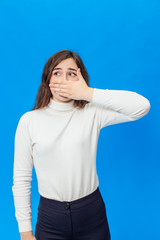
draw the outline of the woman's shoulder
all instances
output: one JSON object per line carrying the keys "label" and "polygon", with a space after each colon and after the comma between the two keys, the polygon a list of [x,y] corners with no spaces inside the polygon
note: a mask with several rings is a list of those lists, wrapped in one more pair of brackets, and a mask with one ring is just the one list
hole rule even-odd
{"label": "woman's shoulder", "polygon": [[39,111],[36,110],[38,109],[34,110],[30,110],[26,112],[23,113],[19,118],[19,122],[24,122],[29,123],[27,122],[31,121],[32,118],[33,120],[33,118]]}
{"label": "woman's shoulder", "polygon": [[34,119],[38,119],[36,118],[44,114],[44,109],[33,109],[35,110],[30,110],[26,112],[25,112],[20,116],[19,121],[23,122],[27,122],[28,123]]}
{"label": "woman's shoulder", "polygon": [[28,111],[20,115],[18,122],[18,125],[25,125],[29,123],[27,122],[31,119],[32,113],[32,111]]}
{"label": "woman's shoulder", "polygon": [[38,109],[33,109],[26,112],[21,115],[21,118],[25,118],[23,119],[33,117],[35,115],[39,114],[44,111],[45,108],[40,108]]}

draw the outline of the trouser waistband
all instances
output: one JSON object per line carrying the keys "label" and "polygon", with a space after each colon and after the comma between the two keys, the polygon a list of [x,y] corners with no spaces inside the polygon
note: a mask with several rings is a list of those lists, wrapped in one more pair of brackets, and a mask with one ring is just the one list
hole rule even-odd
{"label": "trouser waistband", "polygon": [[88,195],[78,199],[71,201],[59,201],[54,199],[50,199],[46,198],[41,195],[40,196],[40,200],[39,209],[42,206],[47,206],[52,208],[61,209],[63,208],[67,209],[71,207],[73,208],[71,209],[79,208],[85,206],[90,203],[96,200],[100,197],[102,197],[98,186],[97,189],[93,192]]}

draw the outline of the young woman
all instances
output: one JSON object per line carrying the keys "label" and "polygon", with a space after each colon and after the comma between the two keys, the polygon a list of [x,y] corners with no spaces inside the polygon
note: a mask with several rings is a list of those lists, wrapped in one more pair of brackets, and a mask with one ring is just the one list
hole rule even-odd
{"label": "young woman", "polygon": [[[134,121],[143,117],[149,112],[150,106],[150,102],[144,97],[136,92],[120,90],[114,90],[93,88],[89,87],[89,77],[86,69],[79,55],[75,52],[67,50],[61,50],[49,58],[44,66],[41,83],[38,92],[35,105],[32,110],[27,112],[22,115],[18,123],[15,136],[14,167],[14,171],[12,191],[14,196],[15,214],[18,224],[21,240],[75,239],[78,240],[107,240],[111,239],[105,204],[99,189],[99,182],[96,170],[96,158],[97,144],[100,130],[105,127],[111,125],[125,122]],[[30,190],[31,184],[33,163],[38,181],[38,190],[40,194],[37,222],[34,236],[32,230],[31,192]]]}

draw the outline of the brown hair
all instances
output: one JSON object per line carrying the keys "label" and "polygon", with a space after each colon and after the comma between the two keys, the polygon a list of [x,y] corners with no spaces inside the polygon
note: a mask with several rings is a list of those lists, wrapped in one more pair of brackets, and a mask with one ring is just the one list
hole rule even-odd
{"label": "brown hair", "polygon": [[[47,61],[44,66],[41,81],[41,83],[39,87],[37,95],[35,100],[35,104],[32,110],[33,110],[45,107],[49,102],[52,95],[52,93],[49,87],[49,83],[51,76],[52,72],[56,65],[57,65],[63,60],[69,58],[73,58],[75,61],[77,65],[77,67],[79,67],[81,71],[81,73],[88,86],[89,84],[89,76],[87,71],[80,57],[76,52],[67,50],[61,50],[52,55]],[[88,101],[84,100],[75,100],[74,98],[74,107],[78,107],[79,109],[84,108],[84,107]]]}

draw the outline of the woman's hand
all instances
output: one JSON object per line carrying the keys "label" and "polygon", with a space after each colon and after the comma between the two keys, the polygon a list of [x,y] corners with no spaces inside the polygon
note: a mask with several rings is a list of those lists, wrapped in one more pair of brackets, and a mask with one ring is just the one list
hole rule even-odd
{"label": "woman's hand", "polygon": [[83,100],[87,100],[87,96],[90,89],[90,88],[86,83],[82,75],[81,76],[80,68],[77,69],[77,74],[78,80],[73,81],[69,80],[64,82],[65,81],[59,80],[52,80],[52,81],[49,85],[49,87],[55,91],[58,94],[62,96],[66,97],[70,99]]}
{"label": "woman's hand", "polygon": [[21,238],[21,240],[36,240],[35,236],[33,235],[32,231],[28,231],[30,232],[20,232]]}

